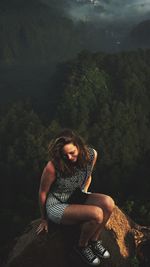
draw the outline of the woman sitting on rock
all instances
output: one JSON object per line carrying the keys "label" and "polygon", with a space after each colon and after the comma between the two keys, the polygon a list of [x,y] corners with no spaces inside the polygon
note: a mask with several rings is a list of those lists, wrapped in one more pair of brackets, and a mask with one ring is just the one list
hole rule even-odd
{"label": "woman sitting on rock", "polygon": [[95,266],[100,265],[100,257],[105,258],[110,258],[110,253],[104,248],[100,239],[100,234],[107,222],[114,208],[114,200],[109,196],[98,193],[91,193],[87,191],[91,181],[91,174],[97,158],[97,154],[96,150],[86,145],[81,137],[71,130],[65,129],[53,140],[51,142],[49,148],[50,156],[50,160],[45,167],[42,174],[39,192],[39,196],[41,215],[41,222],[37,230],[38,235],[43,230],[48,231],[48,224],[47,220],[53,221],[54,223],[67,225],[80,224],[81,228],[80,237],[78,243],[74,246],[74,250],[87,264]]}

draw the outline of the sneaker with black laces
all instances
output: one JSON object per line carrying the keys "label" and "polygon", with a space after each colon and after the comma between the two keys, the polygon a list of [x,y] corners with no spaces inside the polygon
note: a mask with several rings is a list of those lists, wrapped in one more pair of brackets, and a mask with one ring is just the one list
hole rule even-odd
{"label": "sneaker with black laces", "polygon": [[99,241],[91,241],[90,244],[93,251],[95,255],[104,259],[106,259],[110,257],[110,254],[106,248],[104,248],[104,246],[102,244],[102,240],[97,240]]}
{"label": "sneaker with black laces", "polygon": [[79,255],[80,255],[82,259],[85,263],[90,265],[93,266],[98,266],[100,264],[100,260],[93,252],[90,246],[82,247],[76,246],[75,248],[74,246],[74,251]]}

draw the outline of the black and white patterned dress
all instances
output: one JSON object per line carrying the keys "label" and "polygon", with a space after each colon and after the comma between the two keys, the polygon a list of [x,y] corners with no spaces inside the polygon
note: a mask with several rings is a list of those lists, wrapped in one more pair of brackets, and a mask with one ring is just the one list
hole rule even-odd
{"label": "black and white patterned dress", "polygon": [[48,218],[52,221],[56,223],[61,223],[61,219],[63,215],[65,208],[69,205],[67,201],[74,190],[78,187],[82,188],[83,190],[86,182],[86,181],[91,174],[92,170],[93,163],[94,157],[94,151],[93,149],[89,147],[88,150],[89,150],[90,160],[86,167],[83,169],[79,169],[78,167],[74,167],[74,174],[64,178],[56,170],[56,179],[54,183],[51,187],[50,191],[47,198],[46,205],[46,211]]}

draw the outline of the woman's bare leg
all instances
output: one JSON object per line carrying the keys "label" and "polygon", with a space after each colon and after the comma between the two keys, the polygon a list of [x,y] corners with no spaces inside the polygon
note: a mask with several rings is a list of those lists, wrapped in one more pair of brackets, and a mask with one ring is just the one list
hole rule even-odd
{"label": "woman's bare leg", "polygon": [[103,194],[95,193],[91,193],[93,194],[89,194],[88,199],[87,199],[85,204],[88,205],[93,205],[99,207],[103,210],[103,222],[100,224],[99,225],[95,232],[91,238],[91,240],[95,241],[99,239],[100,234],[102,230],[106,224],[110,217],[114,208],[114,204],[115,206],[113,199],[109,196]]}
{"label": "woman's bare leg", "polygon": [[91,193],[93,194],[89,194],[87,199],[84,205],[73,205],[75,204],[70,205],[65,209],[61,223],[64,224],[72,224],[81,223],[81,232],[79,242],[79,246],[85,246],[88,244],[89,240],[93,240],[94,241],[98,240],[101,232],[104,227],[109,219],[114,207],[114,202],[112,198],[106,195],[97,193]]}
{"label": "woman's bare leg", "polygon": [[69,224],[82,223],[81,230],[81,232],[79,242],[79,246],[83,246],[83,247],[87,246],[89,241],[91,238],[99,228],[100,226],[103,222],[103,212],[101,208],[97,206],[91,205],[76,205],[72,204],[74,205],[69,205],[65,210],[63,215],[61,223],[64,224]]}
{"label": "woman's bare leg", "polygon": [[88,222],[84,222],[81,226],[81,231],[79,240],[78,245],[82,247],[87,246],[89,242],[93,236],[99,229],[99,223],[97,223],[94,221],[90,221]]}

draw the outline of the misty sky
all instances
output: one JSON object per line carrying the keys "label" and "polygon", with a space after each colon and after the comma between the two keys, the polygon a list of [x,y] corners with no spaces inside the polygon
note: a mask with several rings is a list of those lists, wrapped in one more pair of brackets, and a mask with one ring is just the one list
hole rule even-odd
{"label": "misty sky", "polygon": [[111,22],[115,20],[121,20],[125,21],[129,20],[129,21],[133,20],[137,22],[141,21],[144,19],[150,19],[150,0],[98,0],[76,0],[78,1],[73,1],[71,6],[70,7],[69,11],[70,15],[76,19],[90,20],[94,20],[96,19],[107,22]]}
{"label": "misty sky", "polygon": [[58,6],[60,2],[61,9],[62,7],[63,9],[63,5],[66,12],[69,16],[75,20],[85,20],[83,21],[90,20],[98,20],[110,23],[114,21],[122,20],[124,22],[128,22],[132,21],[139,22],[145,19],[150,19],[150,0],[55,0],[54,2],[51,0],[41,0],[43,1],[51,4],[52,2],[56,4]]}

